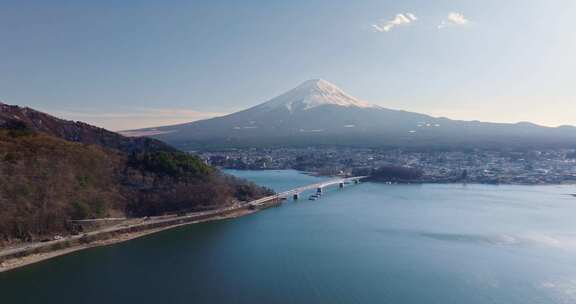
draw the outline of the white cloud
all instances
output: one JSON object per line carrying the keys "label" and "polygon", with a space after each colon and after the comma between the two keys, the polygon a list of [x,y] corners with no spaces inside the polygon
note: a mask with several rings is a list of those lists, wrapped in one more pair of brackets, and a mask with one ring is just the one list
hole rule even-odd
{"label": "white cloud", "polygon": [[105,112],[96,110],[62,111],[50,111],[50,113],[58,117],[77,121],[81,121],[111,130],[125,130],[161,126],[190,122],[214,117],[226,115],[226,113],[202,112],[186,109],[168,108],[138,108],[134,109],[127,109],[123,111],[109,112]]}
{"label": "white cloud", "polygon": [[466,25],[470,22],[469,21],[463,14],[454,12],[452,12],[448,14],[447,19],[442,21],[438,27],[440,29],[451,26],[462,26]]}
{"label": "white cloud", "polygon": [[390,20],[383,20],[380,22],[372,25],[372,28],[377,32],[389,32],[394,28],[398,26],[403,26],[408,25],[418,20],[418,19],[414,14],[410,13],[403,14],[397,14],[394,19]]}

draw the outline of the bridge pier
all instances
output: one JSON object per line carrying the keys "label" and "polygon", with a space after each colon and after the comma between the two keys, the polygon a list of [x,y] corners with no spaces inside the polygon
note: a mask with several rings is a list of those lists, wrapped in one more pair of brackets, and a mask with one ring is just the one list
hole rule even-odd
{"label": "bridge pier", "polygon": [[295,193],[294,195],[293,193],[293,200],[298,200],[299,198],[299,193]]}

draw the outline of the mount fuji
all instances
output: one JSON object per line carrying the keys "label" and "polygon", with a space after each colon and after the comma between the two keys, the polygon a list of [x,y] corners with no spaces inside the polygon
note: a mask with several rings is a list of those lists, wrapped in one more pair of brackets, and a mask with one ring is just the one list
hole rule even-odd
{"label": "mount fuji", "polygon": [[243,147],[262,147],[326,145],[388,147],[436,147],[443,148],[466,147],[572,147],[576,146],[576,128],[567,126],[555,128],[546,127],[526,122],[511,124],[453,120],[405,111],[388,109],[353,97],[326,80],[314,79],[305,82],[293,89],[277,97],[248,109],[224,116],[185,124],[138,130],[138,133],[148,134],[181,148],[191,150]]}

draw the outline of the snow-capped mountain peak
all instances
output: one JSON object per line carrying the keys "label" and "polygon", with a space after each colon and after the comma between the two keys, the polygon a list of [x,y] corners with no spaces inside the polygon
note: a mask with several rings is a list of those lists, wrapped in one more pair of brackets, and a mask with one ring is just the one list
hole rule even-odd
{"label": "snow-capped mountain peak", "polygon": [[333,84],[323,79],[312,79],[304,82],[295,88],[261,105],[269,109],[274,109],[280,107],[286,107],[290,112],[299,111],[305,111],[319,106],[330,105],[345,107],[374,108],[379,107],[358,99],[348,94]]}
{"label": "snow-capped mountain peak", "polygon": [[157,132],[154,137],[166,140],[185,149],[203,149],[249,147],[329,146],[392,147],[459,149],[463,147],[478,148],[508,146],[516,148],[521,147],[532,149],[536,147],[567,146],[576,142],[576,131],[572,128],[552,128],[521,124],[498,124],[436,118],[425,114],[389,109],[370,104],[351,96],[326,80],[317,79],[307,81],[295,88],[262,104],[224,116],[185,124],[144,130]]}

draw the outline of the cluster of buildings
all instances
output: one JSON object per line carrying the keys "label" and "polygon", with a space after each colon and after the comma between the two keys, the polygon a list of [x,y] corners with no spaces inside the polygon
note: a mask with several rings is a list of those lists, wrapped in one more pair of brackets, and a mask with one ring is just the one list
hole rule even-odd
{"label": "cluster of buildings", "polygon": [[250,169],[254,170],[271,169],[294,169],[326,175],[368,174],[376,169],[390,167],[399,167],[416,169],[422,172],[421,182],[459,182],[505,184],[549,184],[576,183],[576,150],[504,151],[477,150],[461,151],[415,151],[396,149],[347,148],[337,147],[331,148],[315,147],[306,148],[248,149],[216,152],[204,152],[199,155],[209,164],[228,169]]}

